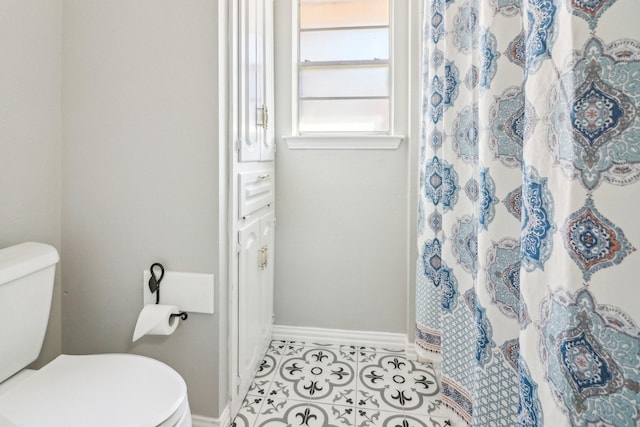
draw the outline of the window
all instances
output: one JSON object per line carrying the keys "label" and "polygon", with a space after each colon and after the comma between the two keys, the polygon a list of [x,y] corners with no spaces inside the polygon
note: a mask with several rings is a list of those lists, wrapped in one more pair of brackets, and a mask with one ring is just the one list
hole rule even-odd
{"label": "window", "polygon": [[298,87],[297,96],[298,131],[300,135],[313,134],[351,133],[358,134],[389,134],[391,130],[391,79],[390,0],[300,0],[298,11],[298,53],[297,76]]}

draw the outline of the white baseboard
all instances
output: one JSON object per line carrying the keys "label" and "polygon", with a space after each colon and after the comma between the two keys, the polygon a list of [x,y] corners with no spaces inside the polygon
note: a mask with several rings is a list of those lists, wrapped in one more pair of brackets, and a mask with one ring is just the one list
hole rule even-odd
{"label": "white baseboard", "polygon": [[406,355],[407,359],[414,361],[418,361],[418,354],[415,347],[415,343],[411,342],[407,342],[406,345]]}
{"label": "white baseboard", "polygon": [[229,411],[229,406],[227,405],[224,409],[222,413],[219,418],[215,418],[192,414],[192,427],[229,427],[230,423],[231,423]]}
{"label": "white baseboard", "polygon": [[272,335],[273,340],[301,341],[305,342],[339,344],[359,346],[389,348],[407,348],[407,334],[364,331],[359,331],[305,327],[274,325]]}
{"label": "white baseboard", "polygon": [[192,427],[216,427],[220,426],[219,420],[214,418],[208,417],[192,414]]}

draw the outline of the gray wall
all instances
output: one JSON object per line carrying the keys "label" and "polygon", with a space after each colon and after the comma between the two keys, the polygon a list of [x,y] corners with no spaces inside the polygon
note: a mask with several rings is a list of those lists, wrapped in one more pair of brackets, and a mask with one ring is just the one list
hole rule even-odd
{"label": "gray wall", "polygon": [[406,144],[396,151],[333,151],[289,150],[281,146],[278,151],[277,193],[276,276],[275,324],[353,330],[405,333],[406,293]]}
{"label": "gray wall", "polygon": [[218,417],[218,315],[192,315],[169,337],[145,337],[133,345],[131,339],[137,317],[142,307],[142,271],[155,261],[162,262],[168,270],[217,273],[218,240],[217,51],[217,3],[207,0],[180,2],[169,0],[64,0],[63,57],[62,243],[64,249],[63,278],[63,349],[64,353],[132,352],[157,358],[175,368],[187,381],[192,412],[206,416]]}
{"label": "gray wall", "polygon": [[[0,248],[27,241],[47,242],[60,250],[60,121],[61,23],[62,1],[22,0],[18,1],[2,0],[0,4],[0,51],[2,55],[2,65],[0,69]],[[56,279],[48,329],[43,349],[35,366],[39,367],[59,354],[61,347],[61,288],[58,271]]]}
{"label": "gray wall", "polygon": [[[279,139],[277,155],[277,197],[275,323],[281,325],[403,333],[407,333],[408,271],[408,194],[409,176],[407,170],[409,141],[405,141],[397,151],[343,151],[291,150]],[[276,135],[291,135],[291,70],[290,61],[291,1],[276,0],[276,102]],[[401,109],[396,120],[400,133],[406,132],[407,112]]]}

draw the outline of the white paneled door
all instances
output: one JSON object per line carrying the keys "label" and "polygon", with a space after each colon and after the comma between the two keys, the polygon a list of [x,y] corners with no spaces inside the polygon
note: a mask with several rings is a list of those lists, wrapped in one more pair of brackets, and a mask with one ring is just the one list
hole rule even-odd
{"label": "white paneled door", "polygon": [[260,272],[258,267],[259,263],[260,237],[260,221],[255,220],[239,230],[239,239],[240,247],[238,267],[238,373],[240,381],[238,394],[243,395],[247,391],[252,379],[254,368],[261,356],[260,341],[259,337],[261,328],[260,323]]}
{"label": "white paneled door", "polygon": [[240,2],[239,67],[240,76],[239,83],[239,94],[240,98],[239,113],[240,123],[239,146],[239,158],[240,162],[265,161],[271,161],[274,157],[274,128],[273,123],[274,93],[273,54],[273,0],[244,0]]}
{"label": "white paneled door", "polygon": [[260,220],[260,271],[259,270],[260,278],[261,297],[260,304],[260,323],[259,339],[261,343],[261,347],[266,350],[271,340],[273,322],[274,304],[274,273],[275,215],[273,210],[263,216]]}
{"label": "white paneled door", "polygon": [[238,376],[240,380],[238,392],[239,397],[244,396],[248,389],[271,340],[273,308],[273,296],[274,274],[273,265],[275,216],[272,210],[253,220],[239,230],[238,298]]}

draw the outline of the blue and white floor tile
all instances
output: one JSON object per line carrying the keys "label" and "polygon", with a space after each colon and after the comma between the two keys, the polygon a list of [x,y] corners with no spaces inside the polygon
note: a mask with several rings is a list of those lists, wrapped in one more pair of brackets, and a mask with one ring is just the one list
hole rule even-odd
{"label": "blue and white floor tile", "polygon": [[368,427],[442,427],[451,425],[440,401],[440,390],[433,365],[407,360],[402,349],[363,347],[314,343],[273,341],[254,381],[234,422],[236,427],[267,427],[286,426],[329,427],[347,426]]}
{"label": "blue and white floor tile", "polygon": [[283,358],[273,380],[273,386],[270,392],[270,397],[300,399],[321,403],[351,405],[356,396],[355,388],[357,363],[340,358],[337,349],[310,347],[305,347],[303,353]]}
{"label": "blue and white floor tile", "polygon": [[372,353],[363,353],[359,367],[358,407],[387,411],[406,412],[425,415],[430,414],[431,404],[440,393],[435,371],[432,367],[408,360],[404,357],[396,354]]}

